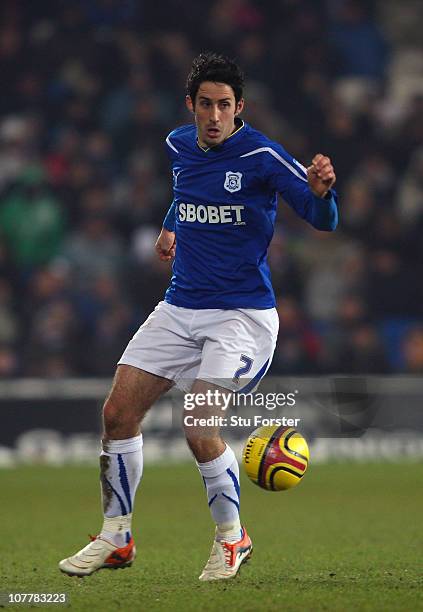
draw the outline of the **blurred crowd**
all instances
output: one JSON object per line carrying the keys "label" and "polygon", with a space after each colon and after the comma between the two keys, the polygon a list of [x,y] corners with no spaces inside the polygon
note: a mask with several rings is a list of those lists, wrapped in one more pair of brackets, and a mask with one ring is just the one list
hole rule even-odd
{"label": "blurred crowd", "polygon": [[423,72],[422,5],[419,1],[292,0],[264,3],[254,0],[163,0],[159,3],[136,0],[47,0],[31,3],[20,0],[3,0],[0,9],[0,280],[0,376],[110,376],[129,338],[165,293],[171,269],[154,256],[154,243],[172,196],[170,171],[163,141],[170,129],[192,120],[184,106],[184,82],[194,55],[203,50],[217,50],[237,59],[247,74],[245,119],[281,144],[306,166],[317,151],[330,155],[335,166],[340,204],[340,227],[334,235],[316,231],[297,219],[282,202],[269,255],[282,325],[272,370],[273,374],[376,373],[423,373],[423,153]]}

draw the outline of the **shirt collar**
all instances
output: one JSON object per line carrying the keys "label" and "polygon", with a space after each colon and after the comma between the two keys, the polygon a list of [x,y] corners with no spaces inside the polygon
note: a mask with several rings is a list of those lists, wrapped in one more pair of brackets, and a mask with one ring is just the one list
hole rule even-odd
{"label": "shirt collar", "polygon": [[202,147],[199,143],[197,135],[196,138],[196,143],[199,149],[200,149],[204,152],[209,152],[207,151],[214,150],[219,151],[224,145],[228,141],[242,130],[245,126],[244,122],[241,118],[237,117],[235,119],[235,128],[233,132],[221,143],[215,146],[211,147]]}

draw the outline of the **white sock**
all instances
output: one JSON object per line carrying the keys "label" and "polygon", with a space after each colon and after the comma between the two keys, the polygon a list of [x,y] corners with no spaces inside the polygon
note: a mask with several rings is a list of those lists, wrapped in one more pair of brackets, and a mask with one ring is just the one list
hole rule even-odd
{"label": "white sock", "polygon": [[142,447],[143,443],[142,434],[128,439],[103,441],[102,445],[103,449],[100,456],[101,476],[101,483],[104,517],[103,527],[100,536],[112,542],[119,547],[125,546],[131,538],[131,522],[133,505],[136,491],[142,475],[143,465]]}
{"label": "white sock", "polygon": [[239,480],[239,467],[232,449],[227,445],[225,450],[220,456],[213,460],[205,463],[197,463],[198,468],[203,478],[207,493],[209,507],[213,518],[216,524],[216,539],[231,542],[238,541],[241,537],[241,526],[239,516],[240,493]]}

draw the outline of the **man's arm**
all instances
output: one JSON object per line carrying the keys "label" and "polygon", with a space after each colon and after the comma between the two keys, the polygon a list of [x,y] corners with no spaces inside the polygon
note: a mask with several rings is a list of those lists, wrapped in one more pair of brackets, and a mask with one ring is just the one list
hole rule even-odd
{"label": "man's arm", "polygon": [[306,180],[299,180],[295,177],[292,177],[281,192],[284,198],[288,203],[300,216],[311,224],[315,228],[322,231],[332,231],[336,229],[338,221],[337,198],[335,192],[330,190],[337,179],[330,158],[319,153],[313,158],[312,163],[306,170]]}
{"label": "man's arm", "polygon": [[336,229],[338,222],[337,200],[336,195],[331,189],[337,179],[330,158],[319,153],[313,158],[312,163],[307,169],[307,180],[309,188],[315,198],[306,212],[306,219],[317,229],[321,230],[332,231]]}
{"label": "man's arm", "polygon": [[295,186],[291,186],[289,190],[281,192],[284,198],[290,206],[298,215],[309,223],[316,229],[322,231],[334,231],[338,224],[337,195],[330,190],[324,198],[314,195],[306,183],[303,185]]}
{"label": "man's arm", "polygon": [[307,169],[296,161],[279,145],[275,144],[275,148],[268,149],[270,155],[266,160],[266,169],[269,179],[269,184],[272,190],[278,191],[289,205],[299,216],[307,221],[318,230],[327,231],[332,231],[337,227],[338,221],[337,196],[335,191],[331,189],[336,179],[335,173],[330,159],[320,153],[314,156],[312,163]]}
{"label": "man's arm", "polygon": [[175,237],[175,213],[176,207],[175,202],[172,202],[163,222],[163,226],[155,245],[155,248],[160,260],[165,261],[169,261],[175,257],[176,242]]}
{"label": "man's arm", "polygon": [[174,232],[175,228],[175,223],[176,205],[175,201],[173,201],[164,219],[163,224],[163,228],[164,228],[170,232]]}

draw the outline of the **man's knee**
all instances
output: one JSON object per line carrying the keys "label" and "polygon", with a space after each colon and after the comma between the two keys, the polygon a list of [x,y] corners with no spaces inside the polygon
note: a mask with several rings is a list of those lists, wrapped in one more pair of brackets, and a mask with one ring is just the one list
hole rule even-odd
{"label": "man's knee", "polygon": [[105,403],[103,409],[103,420],[105,437],[112,439],[123,439],[134,436],[138,434],[141,420],[141,417],[128,408],[126,409],[122,406],[114,402],[112,398],[108,398]]}
{"label": "man's knee", "polygon": [[104,405],[103,411],[104,429],[105,438],[116,439],[124,439],[138,435],[143,417],[155,401],[173,385],[172,381],[156,376],[134,367],[125,365],[118,367],[111,392]]}

